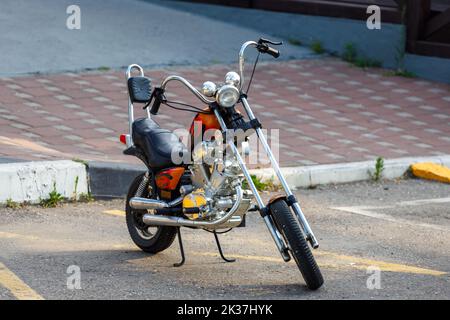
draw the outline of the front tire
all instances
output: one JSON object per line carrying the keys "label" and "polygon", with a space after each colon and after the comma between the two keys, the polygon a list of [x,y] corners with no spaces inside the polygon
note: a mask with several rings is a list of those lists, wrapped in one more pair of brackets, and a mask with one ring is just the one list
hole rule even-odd
{"label": "front tire", "polygon": [[289,247],[291,253],[299,269],[302,274],[308,288],[312,290],[315,290],[322,286],[324,282],[321,272],[315,260],[302,230],[294,215],[285,201],[281,199],[271,204],[270,209],[272,216],[280,232],[284,237]]}
{"label": "front tire", "polygon": [[[129,204],[129,200],[136,195],[139,186],[145,174],[141,174],[133,181],[129,189],[126,202],[126,221],[129,233],[133,241],[139,248],[145,252],[155,254],[164,250],[170,247],[176,237],[177,231],[176,227],[160,226],[150,227],[145,225],[142,220],[142,216],[147,213],[147,210],[137,210],[132,208]],[[149,197],[147,187],[143,195],[139,195],[142,197]]]}

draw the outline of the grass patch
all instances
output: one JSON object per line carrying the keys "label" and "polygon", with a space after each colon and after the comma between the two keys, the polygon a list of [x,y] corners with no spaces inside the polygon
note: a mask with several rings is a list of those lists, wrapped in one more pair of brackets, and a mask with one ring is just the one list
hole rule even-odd
{"label": "grass patch", "polygon": [[383,65],[382,64],[381,62],[377,60],[359,56],[358,51],[354,43],[347,43],[344,48],[343,52],[341,56],[343,60],[348,62],[359,68],[379,68]]}
{"label": "grass patch", "polygon": [[295,38],[290,38],[288,39],[288,43],[290,43],[292,45],[297,46],[301,46],[302,44],[303,43],[299,40]]}
{"label": "grass patch", "polygon": [[57,192],[56,187],[56,183],[54,183],[53,186],[53,190],[49,193],[49,197],[47,199],[43,199],[40,201],[40,205],[45,208],[49,208],[58,206],[64,199],[64,198],[61,194]]}
{"label": "grass patch", "polygon": [[383,64],[379,61],[374,59],[366,58],[357,58],[355,62],[353,64],[358,67],[363,68],[380,68],[382,65]]}
{"label": "grass patch", "polygon": [[81,159],[77,158],[73,158],[72,161],[83,164],[83,165],[87,167],[88,165],[88,161]]}
{"label": "grass patch", "polygon": [[[258,191],[275,191],[279,190],[279,186],[274,184],[273,180],[271,180],[264,182],[259,178],[255,175],[251,175],[252,180],[255,186]],[[246,180],[244,180],[242,185],[243,189],[250,189],[250,188]]]}
{"label": "grass patch", "polygon": [[96,69],[101,72],[105,72],[110,70],[112,69],[106,66],[101,66]]}
{"label": "grass patch", "polygon": [[87,192],[89,193],[82,193],[79,195],[78,202],[93,202],[95,200],[91,193],[92,192]]}
{"label": "grass patch", "polygon": [[321,54],[325,52],[325,50],[321,42],[319,41],[313,41],[310,46],[311,50],[315,53],[317,54]]}
{"label": "grass patch", "polygon": [[398,76],[408,78],[414,78],[418,77],[414,73],[404,69],[398,69],[400,70],[396,70],[390,71],[385,73],[386,76]]}
{"label": "grass patch", "polygon": [[213,59],[209,60],[209,63],[212,64],[220,64],[223,62],[221,60],[217,59]]}
{"label": "grass patch", "polygon": [[77,199],[77,192],[79,180],[79,178],[80,177],[76,176],[75,181],[74,192],[73,196],[73,200],[76,201]]}
{"label": "grass patch", "polygon": [[357,57],[357,53],[356,46],[352,43],[347,43],[344,48],[344,50],[342,56],[343,60],[348,62],[353,63],[356,61]]}
{"label": "grass patch", "polygon": [[10,198],[9,197],[6,201],[5,206],[6,208],[15,209],[21,208],[23,206],[19,203],[14,201]]}
{"label": "grass patch", "polygon": [[376,160],[375,164],[374,171],[373,173],[369,172],[369,174],[371,177],[373,181],[378,182],[382,178],[382,174],[384,170],[384,160],[382,157],[378,157]]}

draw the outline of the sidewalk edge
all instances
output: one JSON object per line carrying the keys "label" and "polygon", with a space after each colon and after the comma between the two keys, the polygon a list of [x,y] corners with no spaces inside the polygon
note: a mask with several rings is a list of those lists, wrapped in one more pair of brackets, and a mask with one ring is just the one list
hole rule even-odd
{"label": "sidewalk edge", "polygon": [[[342,163],[326,165],[321,165],[294,167],[288,167],[280,168],[286,179],[287,183],[294,189],[327,184],[338,184],[370,180],[375,168],[375,161],[361,161],[363,162]],[[441,155],[443,156],[419,157],[412,157],[392,159],[388,159],[384,161],[384,168],[382,175],[382,179],[396,179],[404,176],[407,172],[412,164],[420,162],[431,162],[450,167],[450,155]],[[251,170],[251,173],[255,175],[263,181],[273,180],[274,184],[280,184],[271,168]]]}
{"label": "sidewalk edge", "polygon": [[[0,164],[0,203],[5,203],[9,199],[16,202],[38,203],[41,199],[45,199],[53,189],[53,183],[56,187],[56,190],[66,198],[71,198],[75,195],[91,192],[95,198],[113,198],[124,197],[132,180],[147,169],[142,165],[92,161],[85,164],[68,160],[60,161],[25,162]],[[288,183],[292,189],[302,188],[327,184],[338,184],[370,180],[375,164],[373,160],[360,162],[294,167],[285,167],[281,169]],[[412,164],[419,162],[432,162],[450,167],[450,155],[427,157],[413,157],[385,160],[382,178],[387,179],[395,179],[404,176]],[[274,180],[275,185],[278,182],[271,168],[249,170],[263,181]]]}

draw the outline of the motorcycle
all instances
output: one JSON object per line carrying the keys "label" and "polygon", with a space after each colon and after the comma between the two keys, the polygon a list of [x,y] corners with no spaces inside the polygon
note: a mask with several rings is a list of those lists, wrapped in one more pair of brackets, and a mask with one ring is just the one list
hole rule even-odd
{"label": "motorcycle", "polygon": [[[247,95],[259,57],[262,53],[278,58],[280,54],[273,46],[283,44],[264,39],[257,41],[246,41],[239,51],[239,73],[231,71],[226,74],[224,84],[216,84],[207,80],[199,91],[181,76],[173,75],[164,79],[159,87],[152,88],[151,79],[145,77],[142,67],[133,63],[127,68],[129,133],[121,135],[119,140],[127,146],[123,154],[135,156],[145,164],[148,170],[134,179],[129,189],[126,201],[126,222],[132,240],[144,252],[155,254],[169,248],[177,236],[181,253],[181,262],[174,264],[177,268],[186,262],[180,228],[185,227],[204,230],[213,233],[221,257],[228,262],[235,261],[224,256],[219,240],[218,235],[234,228],[245,226],[245,215],[253,211],[259,212],[269,231],[283,260],[287,262],[293,257],[308,287],[314,291],[323,285],[323,277],[309,247],[316,249],[319,245],[306,219],[298,201],[290,189],[280,170],[279,165],[262,130],[262,126],[249,105]],[[248,143],[248,135],[240,145],[233,136],[234,132],[241,131],[246,134],[249,130],[256,134],[286,194],[271,198],[267,204],[263,202],[244,160]],[[161,127],[152,119],[152,115],[157,115],[162,105],[181,110],[197,112],[189,132],[193,135],[196,128],[200,128],[200,136],[212,129],[220,135],[215,138],[186,147],[174,133]],[[169,101],[165,94],[167,84],[173,81],[180,82],[207,107],[203,109],[179,102]],[[257,49],[257,56],[247,90],[244,92],[244,74],[245,50],[250,47]],[[142,103],[146,112],[146,117],[134,120],[134,103]],[[236,104],[241,104],[247,115],[248,121],[236,108]],[[218,150],[218,145],[224,146],[225,161]],[[180,158],[194,161],[179,162]],[[132,76],[133,71],[138,71],[139,75]],[[209,161],[204,161],[205,155],[209,155]]]}

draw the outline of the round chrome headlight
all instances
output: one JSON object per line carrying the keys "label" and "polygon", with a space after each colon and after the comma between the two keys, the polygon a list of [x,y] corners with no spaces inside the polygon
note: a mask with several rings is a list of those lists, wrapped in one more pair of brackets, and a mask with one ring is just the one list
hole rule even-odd
{"label": "round chrome headlight", "polygon": [[238,89],[234,86],[229,84],[227,84],[223,86],[217,91],[216,98],[217,103],[221,106],[227,108],[233,107],[236,104],[240,97],[240,93]]}
{"label": "round chrome headlight", "polygon": [[215,94],[217,90],[217,89],[216,85],[212,82],[211,81],[207,81],[203,83],[202,88],[201,90],[204,95],[208,97],[213,97]]}
{"label": "round chrome headlight", "polygon": [[225,83],[228,84],[234,85],[235,87],[239,87],[240,81],[240,77],[236,72],[232,71],[231,71],[227,73],[225,77]]}

